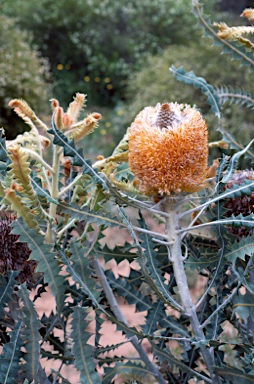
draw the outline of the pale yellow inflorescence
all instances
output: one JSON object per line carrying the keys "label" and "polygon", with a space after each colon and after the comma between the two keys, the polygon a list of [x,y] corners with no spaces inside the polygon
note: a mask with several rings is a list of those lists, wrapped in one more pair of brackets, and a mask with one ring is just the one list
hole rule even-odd
{"label": "pale yellow inflorescence", "polygon": [[202,117],[201,113],[187,105],[175,103],[167,103],[163,104],[159,104],[155,107],[147,107],[139,113],[130,127],[129,140],[129,162],[130,168],[136,177],[136,183],[140,191],[148,196],[157,195],[162,196],[184,192],[190,193],[204,188],[207,177],[208,165],[208,135],[206,122]]}

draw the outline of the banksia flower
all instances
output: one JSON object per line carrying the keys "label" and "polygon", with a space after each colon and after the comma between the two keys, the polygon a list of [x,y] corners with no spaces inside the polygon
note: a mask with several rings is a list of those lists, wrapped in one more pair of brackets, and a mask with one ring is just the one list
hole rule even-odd
{"label": "banksia flower", "polygon": [[14,110],[19,116],[23,118],[26,117],[30,118],[32,121],[35,117],[35,113],[27,103],[27,102],[21,99],[14,99],[9,102],[9,106],[14,109]]}
{"label": "banksia flower", "polygon": [[82,111],[86,101],[86,95],[78,93],[74,96],[74,101],[70,103],[66,112],[65,113],[62,107],[60,107],[59,103],[56,99],[52,99],[51,102],[52,109],[54,113],[54,120],[56,127],[60,130],[64,130],[67,137],[76,141],[79,141],[98,127],[98,123],[102,116],[100,113],[94,112],[90,114],[82,120],[78,121],[78,117]]}
{"label": "banksia flower", "polygon": [[246,8],[242,13],[241,16],[246,18],[251,22],[253,23],[254,21],[254,9],[250,8]]}
{"label": "banksia flower", "polygon": [[32,288],[33,285],[36,280],[36,276],[35,271],[37,264],[36,260],[28,260],[30,255],[31,251],[26,243],[18,241],[20,235],[11,234],[12,229],[11,226],[12,218],[4,217],[6,218],[0,218],[0,252],[1,256],[0,263],[0,274],[5,274],[8,270],[19,271],[19,273],[16,279],[20,284],[26,281],[28,288]]}
{"label": "banksia flower", "polygon": [[165,196],[174,193],[186,192],[190,193],[204,188],[207,176],[208,166],[207,160],[208,156],[208,137],[207,126],[205,121],[197,110],[187,105],[175,103],[166,103],[164,104],[159,104],[155,107],[147,107],[139,113],[130,127],[129,140],[129,162],[130,168],[136,177],[136,183],[140,191],[148,196],[157,195]]}
{"label": "banksia flower", "polygon": [[[247,216],[254,212],[254,192],[251,192],[249,195],[243,194],[239,196],[232,198],[227,199],[227,201],[224,206],[226,210],[224,217],[231,217],[232,215],[236,216],[242,214],[243,216]],[[254,171],[246,170],[235,172],[235,173],[232,179],[226,184],[226,188],[231,189],[235,183],[240,186],[245,180],[254,180]],[[243,226],[237,227],[232,226],[228,226],[228,231],[236,236],[236,238],[239,242],[242,238],[254,233],[253,229],[248,228]]]}

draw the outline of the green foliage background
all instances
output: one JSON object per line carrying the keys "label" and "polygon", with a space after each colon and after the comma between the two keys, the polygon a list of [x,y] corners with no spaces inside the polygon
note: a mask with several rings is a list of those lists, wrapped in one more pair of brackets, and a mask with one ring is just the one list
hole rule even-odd
{"label": "green foliage background", "polygon": [[27,100],[34,108],[38,109],[40,113],[50,113],[46,101],[49,97],[50,84],[49,81],[49,68],[48,61],[40,57],[38,51],[31,48],[31,44],[32,38],[31,34],[26,31],[19,28],[14,20],[4,15],[0,15],[0,125],[8,127],[6,133],[8,138],[13,138],[13,133],[12,128],[14,128],[14,138],[18,132],[24,131],[24,125],[11,111],[8,107],[9,101],[14,98],[22,98]]}
{"label": "green foliage background", "polygon": [[[17,30],[18,38],[15,37],[15,30],[4,39],[4,46],[8,46],[13,53],[10,59],[15,65],[14,75],[3,54],[3,65],[9,87],[1,87],[4,98],[1,111],[2,125],[13,125],[14,135],[24,129],[6,106],[11,97],[25,97],[39,112],[50,111],[43,103],[53,95],[65,105],[77,91],[88,94],[88,106],[91,111],[95,109],[100,111],[104,117],[97,132],[87,140],[88,154],[93,157],[98,154],[109,155],[138,112],[145,106],[164,101],[177,101],[192,104],[195,96],[200,95],[199,91],[193,91],[185,85],[177,83],[167,69],[173,64],[183,65],[186,70],[194,69],[197,76],[202,76],[214,85],[229,84],[248,89],[247,72],[245,68],[241,69],[228,57],[217,54],[210,49],[211,41],[200,39],[201,35],[195,19],[191,13],[191,0],[163,0],[159,2],[155,0],[145,0],[141,2],[120,0],[116,2],[109,0],[81,0],[59,1],[43,0],[38,3],[25,0],[0,0],[0,8],[3,14],[14,19]],[[225,116],[233,120],[236,134],[240,125],[245,137],[243,141],[247,144],[252,134],[250,113],[243,113],[240,107],[226,105]],[[226,10],[224,2],[213,0],[205,3],[206,13],[215,14],[218,21],[226,18],[217,10]],[[228,1],[226,19],[232,20],[234,15],[231,11],[240,12]],[[18,40],[30,46],[31,54],[17,47]],[[52,88],[49,94],[45,78],[48,79],[49,68],[51,73]],[[209,121],[210,131],[216,132],[216,122],[212,117]],[[2,20],[1,28],[9,29],[10,18]],[[45,61],[38,63],[38,51],[50,63],[48,68]],[[205,113],[207,108],[201,99],[199,106]],[[211,140],[219,136],[211,133]],[[221,64],[228,70],[221,71]],[[13,78],[18,80],[18,87]],[[30,76],[26,75],[28,67]],[[250,76],[249,84],[253,81]]]}
{"label": "green foliage background", "polygon": [[[116,2],[109,0],[73,0],[66,2],[62,0],[57,1],[43,0],[38,3],[29,1],[19,0],[13,2],[9,0],[1,0],[0,5],[3,14],[15,19],[15,25],[22,29],[17,40],[13,31],[4,41],[14,52],[19,52],[18,60],[13,56],[11,60],[15,64],[18,81],[24,89],[14,92],[2,88],[5,98],[1,112],[2,118],[11,113],[6,108],[10,97],[24,97],[34,105],[38,101],[43,107],[37,110],[43,110],[47,88],[43,79],[49,75],[45,73],[45,60],[41,68],[39,63],[34,64],[41,69],[35,73],[28,65],[24,57],[28,58],[32,62],[38,54],[33,49],[33,54],[27,54],[26,50],[19,50],[15,44],[21,40],[39,50],[41,55],[49,61],[53,87],[51,93],[63,103],[67,103],[77,90],[88,94],[88,107],[98,106],[105,117],[98,132],[89,143],[92,152],[100,136],[109,143],[102,153],[108,155],[135,115],[143,106],[163,101],[177,100],[183,102],[192,103],[193,96],[187,86],[177,84],[167,70],[173,62],[182,63],[185,68],[190,68],[189,62],[195,62],[195,73],[219,84],[230,82],[235,85],[245,86],[244,74],[237,80],[236,64],[225,57],[217,56],[210,51],[210,42],[200,45],[200,32],[191,13],[191,0],[163,0],[159,2],[155,0],[146,0],[141,2],[120,0]],[[206,2],[206,12],[216,13],[214,9],[225,6],[221,2],[215,0]],[[220,61],[229,69],[220,73],[219,67]],[[238,113],[229,109],[227,113],[237,119]],[[21,75],[22,68],[29,68],[30,76],[29,81],[25,70]],[[2,28],[8,28],[9,22],[2,20]],[[248,115],[243,129],[248,130]],[[40,90],[38,78],[43,84]],[[9,73],[13,83],[13,73]],[[226,15],[232,19],[232,14]],[[102,151],[99,145],[98,152]],[[25,83],[22,79],[27,77]],[[219,13],[216,18],[220,19]]]}
{"label": "green foliage background", "polygon": [[[115,100],[124,97],[126,82],[133,72],[143,65],[141,61],[148,53],[155,54],[160,52],[171,43],[186,44],[186,33],[193,38],[197,29],[191,13],[191,2],[187,0],[160,0],[145,0],[138,2],[131,0],[127,2],[123,0],[116,1],[108,0],[71,0],[67,2],[63,0],[54,1],[46,0],[35,2],[19,0],[15,3],[5,0],[2,7],[4,12],[9,15],[17,18],[17,22],[22,28],[33,32],[34,42],[39,48],[43,56],[49,59],[54,80],[54,95],[61,98],[62,102],[68,102],[76,91],[84,92],[89,94],[89,104],[94,105],[102,102],[108,105],[114,104]],[[110,78],[112,89],[106,89],[105,78]],[[90,82],[84,83],[84,76],[90,77]],[[100,81],[94,81],[95,78],[100,78]]]}

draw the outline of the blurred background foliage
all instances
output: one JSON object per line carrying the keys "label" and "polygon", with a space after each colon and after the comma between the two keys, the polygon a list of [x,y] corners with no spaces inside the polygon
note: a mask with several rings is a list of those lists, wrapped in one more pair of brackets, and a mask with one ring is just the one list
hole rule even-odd
{"label": "blurred background foliage", "polygon": [[[97,110],[105,116],[95,133],[86,139],[88,156],[100,154],[108,155],[122,136],[136,114],[145,106],[165,101],[186,102],[190,104],[197,103],[202,112],[207,110],[205,103],[198,91],[177,82],[167,69],[173,64],[177,67],[181,65],[187,70],[193,70],[198,76],[202,76],[213,85],[228,84],[249,89],[253,81],[246,68],[239,69],[239,64],[212,48],[210,40],[201,39],[202,34],[191,11],[191,0],[120,0],[116,1],[110,0],[42,0],[38,2],[27,0],[0,0],[1,20],[0,48],[1,84],[0,94],[1,112],[1,125],[12,126],[12,132],[19,132],[21,122],[17,123],[7,107],[10,98],[24,97],[39,112],[49,115],[49,110],[45,106],[45,98],[56,97],[65,107],[76,92],[86,93],[88,97],[88,108],[86,112]],[[205,0],[205,12],[212,15],[212,20],[239,24],[239,15],[245,7],[254,6],[253,1],[215,0]],[[248,142],[248,136],[253,135],[250,126],[251,120],[250,113],[242,112],[239,107],[226,106],[226,114],[231,120],[232,129],[244,131]],[[216,127],[216,122],[211,120],[212,132]]]}
{"label": "blurred background foliage", "polygon": [[0,126],[4,126],[6,130],[6,134],[9,139],[14,138],[17,134],[24,131],[25,126],[21,121],[11,110],[8,106],[9,101],[13,98],[22,98],[29,101],[32,107],[42,113],[49,113],[47,100],[50,92],[49,71],[49,65],[47,60],[40,57],[38,51],[31,47],[32,41],[32,37],[30,33],[17,27],[15,20],[4,15],[0,15]]}

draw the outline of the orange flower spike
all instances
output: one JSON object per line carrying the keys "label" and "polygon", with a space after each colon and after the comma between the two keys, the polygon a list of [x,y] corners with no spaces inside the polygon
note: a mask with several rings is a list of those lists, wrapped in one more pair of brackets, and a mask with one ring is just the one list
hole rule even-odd
{"label": "orange flower spike", "polygon": [[25,101],[21,99],[14,99],[9,102],[9,106],[14,109],[14,110],[17,114],[23,118],[23,116],[25,116],[33,120],[35,117],[35,113]]}
{"label": "orange flower spike", "polygon": [[191,193],[200,190],[205,187],[205,182],[207,178],[208,166],[208,135],[206,122],[198,111],[188,105],[173,103],[166,103],[164,104],[159,104],[155,107],[147,107],[139,113],[130,127],[129,140],[129,162],[130,168],[136,177],[136,183],[140,191],[148,196],[157,195],[163,196],[183,192]]}
{"label": "orange flower spike", "polygon": [[68,129],[72,127],[70,126],[72,126],[74,122],[72,118],[69,114],[65,113],[64,114],[62,120],[63,125],[63,129]]}
{"label": "orange flower spike", "polygon": [[246,8],[246,10],[245,8],[241,15],[241,17],[244,17],[248,19],[249,21],[253,23],[254,21],[254,9],[250,8]]}
{"label": "orange flower spike", "polygon": [[82,110],[85,105],[86,100],[86,96],[85,94],[77,93],[74,98],[73,102],[70,103],[67,111],[67,115],[69,115],[72,119],[74,124],[75,123],[76,123],[79,116]]}
{"label": "orange flower spike", "polygon": [[62,107],[58,106],[55,109],[55,114],[54,118],[56,126],[60,131],[63,127],[63,120],[64,112]]}
{"label": "orange flower spike", "polygon": [[56,111],[54,110],[59,107],[59,103],[57,99],[51,99],[50,102],[51,100],[51,105],[52,111]]}

